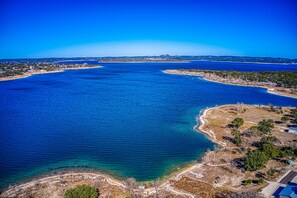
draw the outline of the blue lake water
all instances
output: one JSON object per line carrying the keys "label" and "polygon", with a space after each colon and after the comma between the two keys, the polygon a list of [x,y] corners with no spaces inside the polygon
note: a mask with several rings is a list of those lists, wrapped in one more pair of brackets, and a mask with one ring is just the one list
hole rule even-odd
{"label": "blue lake water", "polygon": [[10,184],[35,176],[53,171],[75,168],[82,168],[106,171],[121,177],[133,177],[140,181],[151,180],[162,176],[177,167],[198,159],[209,149],[213,149],[214,145],[203,135],[195,132],[192,127],[196,124],[195,118],[203,108],[219,105],[241,102],[249,104],[269,104],[287,106],[297,106],[297,99],[268,94],[265,89],[257,88],[225,85],[206,81],[198,77],[171,75],[162,73],[162,69],[189,68],[212,69],[224,69],[244,71],[260,71],[297,70],[297,65],[230,63],[201,61],[188,63],[127,63],[119,64],[105,63],[103,68],[80,70],[74,70],[43,75],[36,75],[26,78],[12,81],[0,82],[0,187],[4,187]]}

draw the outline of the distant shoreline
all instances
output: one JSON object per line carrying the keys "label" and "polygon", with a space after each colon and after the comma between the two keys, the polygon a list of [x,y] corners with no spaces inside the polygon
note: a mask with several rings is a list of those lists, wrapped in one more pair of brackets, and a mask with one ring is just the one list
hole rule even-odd
{"label": "distant shoreline", "polygon": [[[241,63],[256,64],[272,64],[287,65],[296,65],[297,67],[297,63],[286,63],[270,62],[252,62],[236,61],[218,61],[208,60],[211,62],[220,62],[235,63]],[[195,61],[194,59],[193,61]],[[205,61],[207,61],[206,59]]]}
{"label": "distant shoreline", "polygon": [[[223,84],[236,86],[251,87],[263,88],[267,90],[268,93],[285,97],[288,97],[297,99],[297,95],[295,94],[285,93],[277,90],[277,87],[271,87],[258,85],[254,84],[255,85],[249,84],[237,84],[229,82],[223,82],[216,80],[208,78],[200,74],[193,72],[184,71],[178,70],[173,70],[167,69],[169,70],[163,70],[162,72],[166,74],[182,75],[195,76],[202,77],[204,80],[212,82],[219,83]],[[282,90],[287,90],[284,88],[282,88]]]}
{"label": "distant shoreline", "polygon": [[99,63],[166,63],[164,64],[171,63],[187,63],[191,62],[187,60],[183,61],[179,61],[175,60],[176,61],[99,61]]}
{"label": "distant shoreline", "polygon": [[42,74],[58,73],[63,72],[68,70],[72,70],[89,69],[96,68],[100,68],[104,67],[99,65],[97,66],[92,66],[82,67],[66,68],[61,69],[57,70],[50,71],[42,70],[29,72],[25,72],[24,74],[12,76],[1,77],[0,79],[0,83],[2,81],[7,81],[16,80],[29,77],[33,75]]}
{"label": "distant shoreline", "polygon": [[[297,63],[280,63],[274,62],[253,62],[235,61],[225,61],[207,60],[192,60],[188,59],[190,60],[181,60],[163,61],[97,61],[100,63],[181,63],[198,62],[217,62],[234,63],[239,63],[256,64],[270,64],[287,65],[296,65],[297,67]],[[73,60],[74,62],[76,61],[74,60]],[[71,62],[73,61],[68,61]]]}

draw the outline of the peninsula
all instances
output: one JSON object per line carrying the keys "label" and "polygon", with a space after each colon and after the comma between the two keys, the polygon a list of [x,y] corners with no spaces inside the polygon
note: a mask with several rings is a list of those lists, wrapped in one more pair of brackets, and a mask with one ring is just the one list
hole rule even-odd
{"label": "peninsula", "polygon": [[16,79],[28,77],[35,74],[43,74],[61,72],[62,72],[66,70],[85,69],[96,68],[102,67],[98,64],[94,65],[90,65],[85,63],[81,64],[75,64],[71,63],[67,64],[63,64],[51,62],[36,62],[28,61],[30,62],[16,61],[9,61],[7,62],[0,62],[0,81],[14,80]]}
{"label": "peninsula", "polygon": [[163,72],[170,74],[197,76],[203,77],[206,80],[226,84],[245,86],[259,87],[267,89],[269,93],[290,97],[297,98],[297,71],[288,71],[266,72],[251,72],[227,71],[209,70],[187,69],[180,69],[178,70],[166,70]]}

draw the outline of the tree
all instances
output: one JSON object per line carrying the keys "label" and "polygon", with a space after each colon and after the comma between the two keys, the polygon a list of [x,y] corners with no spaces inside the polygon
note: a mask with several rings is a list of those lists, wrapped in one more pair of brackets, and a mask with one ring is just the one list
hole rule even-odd
{"label": "tree", "polygon": [[267,175],[271,177],[274,176],[274,175],[276,171],[273,169],[269,169],[271,170],[267,171]]}
{"label": "tree", "polygon": [[238,112],[244,112],[243,103],[237,103],[236,108]]}
{"label": "tree", "polygon": [[282,116],[281,119],[281,121],[285,123],[291,119],[287,116]]}
{"label": "tree", "polygon": [[247,185],[248,185],[252,184],[252,180],[250,179],[246,179],[248,180],[245,180],[244,184]]}
{"label": "tree", "polygon": [[261,146],[263,144],[270,144],[277,141],[278,139],[274,136],[265,136],[261,138],[260,142]]}
{"label": "tree", "polygon": [[257,126],[258,130],[264,134],[270,134],[272,130],[274,127],[273,120],[271,119],[265,119],[261,121],[260,121]]}
{"label": "tree", "polygon": [[290,112],[293,119],[292,118],[292,123],[293,123],[297,124],[297,106],[295,109],[291,109],[291,111]]}
{"label": "tree", "polygon": [[244,134],[248,136],[258,136],[259,135],[259,131],[257,127],[258,126],[254,126],[250,127],[247,131],[246,130]]}
{"label": "tree", "polygon": [[235,129],[234,128],[231,132],[231,133],[234,137],[234,144],[238,146],[240,146],[242,142],[241,138],[241,134],[239,130]]}
{"label": "tree", "polygon": [[252,151],[248,152],[244,160],[244,165],[246,169],[246,170],[250,171],[254,171],[259,169],[263,167],[266,163],[268,160],[264,152],[263,152],[259,150],[254,150],[256,151]]}
{"label": "tree", "polygon": [[275,145],[268,143],[264,144],[262,144],[260,149],[264,152],[267,158],[267,159],[271,159],[276,158],[280,156],[280,152],[281,152]]}
{"label": "tree", "polygon": [[90,186],[84,185],[79,185],[74,188],[66,190],[64,197],[67,198],[96,198],[100,195],[99,194],[96,189],[96,188]]}
{"label": "tree", "polygon": [[243,119],[238,117],[239,118],[235,118],[232,122],[232,125],[236,128],[238,128],[244,124],[244,120]]}
{"label": "tree", "polygon": [[277,106],[279,107],[276,109],[278,109],[278,113],[283,113],[283,110],[281,106]]}
{"label": "tree", "polygon": [[264,178],[260,177],[262,178],[259,178],[258,183],[260,183],[260,184],[264,182]]}
{"label": "tree", "polygon": [[125,183],[127,187],[129,190],[130,195],[133,196],[133,190],[137,187],[136,182],[137,181],[133,178],[127,178],[125,181]]}
{"label": "tree", "polygon": [[291,157],[296,158],[297,156],[297,148],[294,148],[287,146],[283,147],[280,149],[280,157]]}
{"label": "tree", "polygon": [[271,104],[269,104],[270,111],[274,112],[275,110],[274,106]]}

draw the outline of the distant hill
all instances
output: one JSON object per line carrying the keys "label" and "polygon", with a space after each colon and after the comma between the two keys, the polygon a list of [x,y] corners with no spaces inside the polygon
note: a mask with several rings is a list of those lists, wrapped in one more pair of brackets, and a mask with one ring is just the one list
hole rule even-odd
{"label": "distant hill", "polygon": [[83,57],[61,58],[45,58],[23,59],[0,59],[0,62],[9,62],[13,61],[22,62],[54,62],[58,61],[79,60],[92,60],[102,62],[153,62],[176,61],[216,61],[237,62],[241,62],[264,63],[280,63],[293,64],[297,64],[297,59],[282,58],[262,57],[235,56],[179,56],[163,55],[158,56],[130,56],[108,57]]}

